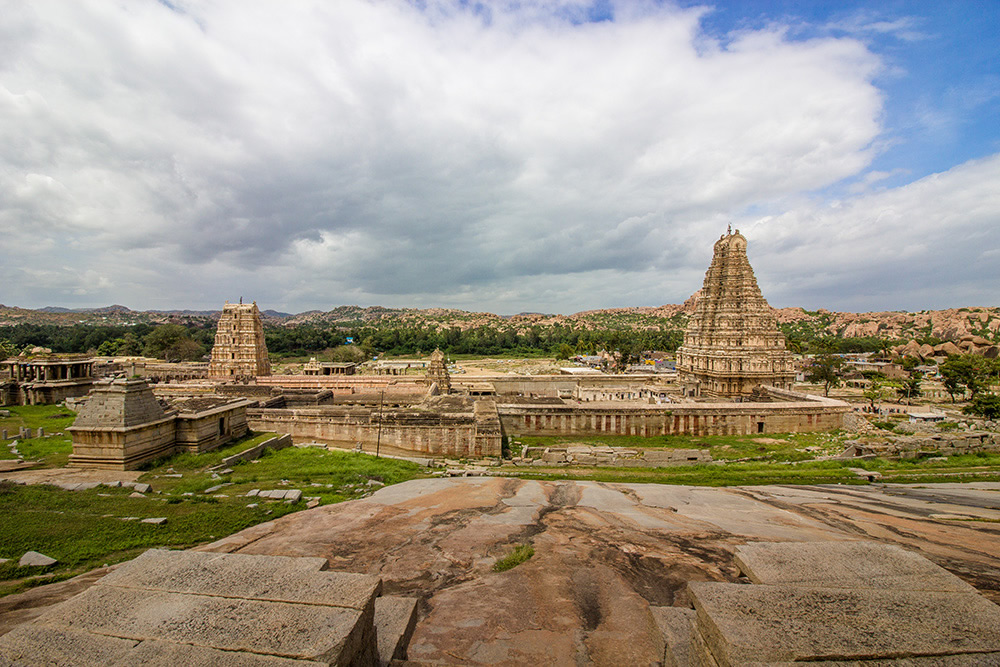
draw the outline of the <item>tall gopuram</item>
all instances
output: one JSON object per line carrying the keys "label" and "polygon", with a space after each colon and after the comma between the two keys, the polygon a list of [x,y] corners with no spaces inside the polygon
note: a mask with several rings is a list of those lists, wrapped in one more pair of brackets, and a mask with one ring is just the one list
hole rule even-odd
{"label": "tall gopuram", "polygon": [[451,390],[450,376],[445,361],[445,357],[439,348],[431,354],[426,377],[429,384],[437,384],[439,394],[449,394]]}
{"label": "tall gopuram", "polygon": [[259,376],[271,375],[271,371],[260,314],[256,303],[244,304],[241,299],[239,304],[231,304],[227,301],[223,309],[218,325],[209,367],[209,376],[213,378],[236,380],[244,380]]}
{"label": "tall gopuram", "polygon": [[785,340],[771,308],[762,295],[746,254],[747,239],[737,231],[724,234],[714,245],[714,254],[693,314],[686,329],[683,345],[677,351],[678,380],[685,394],[691,396],[737,397],[750,395],[755,387],[762,385],[790,390],[794,377],[791,353],[786,350]]}

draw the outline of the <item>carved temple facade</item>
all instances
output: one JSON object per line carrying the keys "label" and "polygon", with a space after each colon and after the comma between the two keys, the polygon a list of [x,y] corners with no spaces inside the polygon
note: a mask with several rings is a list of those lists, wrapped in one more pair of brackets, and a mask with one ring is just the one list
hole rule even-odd
{"label": "carved temple facade", "polygon": [[794,378],[792,359],[772,309],[762,295],[747,257],[747,239],[737,231],[724,234],[715,244],[712,262],[707,272],[701,293],[685,333],[683,345],[677,351],[678,382],[687,396],[749,397],[757,386],[769,386],[781,389],[791,389]]}
{"label": "carved temple facade", "polygon": [[245,304],[241,302],[237,304],[226,303],[219,320],[209,367],[209,376],[214,379],[229,380],[244,380],[272,374],[259,310],[255,302],[251,304]]}

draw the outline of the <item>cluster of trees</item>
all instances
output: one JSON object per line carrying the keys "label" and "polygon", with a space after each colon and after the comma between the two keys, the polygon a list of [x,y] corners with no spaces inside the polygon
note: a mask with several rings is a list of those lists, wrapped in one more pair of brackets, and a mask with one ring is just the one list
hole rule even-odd
{"label": "cluster of trees", "polygon": [[485,326],[463,330],[457,327],[439,329],[434,327],[400,326],[377,327],[369,326],[346,329],[326,328],[309,325],[290,328],[267,329],[265,337],[269,352],[282,356],[303,356],[343,345],[350,337],[366,356],[378,354],[405,355],[428,352],[438,348],[449,354],[493,355],[510,354],[530,356],[544,354],[567,358],[576,354],[591,354],[603,349],[618,351],[625,361],[635,361],[643,350],[673,351],[682,343],[681,331],[638,331],[618,329],[579,329],[562,325],[534,326],[520,332],[513,327],[500,328]]}
{"label": "cluster of trees", "polygon": [[176,361],[199,360],[209,352],[214,339],[214,329],[206,327],[186,326],[177,324],[120,326],[82,325],[67,326],[20,324],[0,327],[0,356],[5,357],[15,355],[34,346],[48,348],[57,353],[87,353],[105,356],[140,355]]}
{"label": "cluster of trees", "polygon": [[[942,377],[944,386],[954,403],[957,397],[969,398],[969,405],[963,408],[964,413],[981,416],[987,419],[1000,418],[1000,396],[992,392],[989,388],[1000,383],[1000,359],[989,359],[978,355],[965,354],[950,356],[937,368]],[[894,389],[898,397],[907,401],[921,395],[922,373],[911,368],[908,376],[900,379],[890,380],[880,373],[867,371],[863,374],[869,381],[869,385],[863,392],[873,408],[876,402],[885,399],[888,391]],[[829,395],[830,388],[841,385],[846,369],[845,360],[831,353],[817,354],[807,375],[807,381],[823,384],[825,395]]]}
{"label": "cluster of trees", "polygon": [[[585,329],[561,325],[531,327],[520,332],[513,327],[484,326],[463,330],[457,327],[442,329],[429,326],[361,326],[344,329],[333,326],[302,325],[294,327],[274,327],[265,329],[265,339],[269,352],[279,357],[316,355],[326,350],[340,350],[351,338],[356,348],[349,356],[354,360],[360,351],[362,358],[379,354],[404,355],[428,352],[438,348],[450,354],[493,355],[555,355],[563,358],[605,350],[617,351],[623,364],[635,362],[643,350],[674,351],[684,339],[680,330]],[[8,356],[34,346],[47,347],[58,353],[90,353],[105,356],[140,355],[176,361],[198,360],[209,353],[214,340],[215,329],[209,326],[171,324],[124,326],[77,325],[69,326],[19,324],[0,328],[0,352]]]}

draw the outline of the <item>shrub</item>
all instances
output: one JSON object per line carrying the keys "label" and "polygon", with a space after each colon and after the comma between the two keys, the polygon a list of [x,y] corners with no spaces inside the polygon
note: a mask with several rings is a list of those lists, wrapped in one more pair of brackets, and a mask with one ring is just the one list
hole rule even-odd
{"label": "shrub", "polygon": [[534,554],[534,548],[529,544],[522,544],[516,546],[508,555],[500,559],[494,564],[493,569],[496,572],[503,572],[511,569],[531,558]]}

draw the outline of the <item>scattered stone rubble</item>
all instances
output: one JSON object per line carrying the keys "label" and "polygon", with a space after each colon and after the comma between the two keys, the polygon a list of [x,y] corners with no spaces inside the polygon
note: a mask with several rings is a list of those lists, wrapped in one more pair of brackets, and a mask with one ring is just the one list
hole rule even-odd
{"label": "scattered stone rubble", "polygon": [[923,434],[908,436],[897,436],[881,439],[852,440],[845,443],[847,449],[837,458],[878,457],[894,459],[913,459],[929,455],[948,456],[982,452],[989,453],[1000,452],[1000,433],[992,432],[957,432],[959,433]]}
{"label": "scattered stone rubble", "polygon": [[377,576],[327,571],[326,559],[151,550],[107,574],[92,587],[0,637],[0,664],[130,665],[135,664],[271,665],[384,665],[403,658],[416,620],[416,598],[380,597],[383,582]]}
{"label": "scattered stone rubble", "polygon": [[708,449],[677,449],[673,448],[639,449],[604,446],[570,445],[565,447],[526,447],[521,457],[513,458],[513,463],[529,464],[537,466],[562,465],[616,466],[621,467],[659,467],[694,464],[711,462],[712,458]]}
{"label": "scattered stone rubble", "polygon": [[862,542],[750,543],[736,549],[736,565],[752,583],[690,582],[687,589],[694,608],[658,607],[650,608],[665,640],[664,665],[759,665],[821,660],[825,664],[849,664],[845,661],[876,661],[881,665],[1000,665],[1000,608],[962,580],[920,556],[892,545],[864,541]]}

